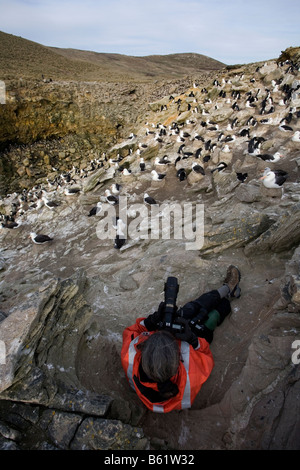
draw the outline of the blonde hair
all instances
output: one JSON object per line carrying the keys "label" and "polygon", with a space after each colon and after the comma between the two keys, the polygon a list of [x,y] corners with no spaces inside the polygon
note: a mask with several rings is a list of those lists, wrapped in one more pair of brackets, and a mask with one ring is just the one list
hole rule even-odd
{"label": "blonde hair", "polygon": [[152,334],[146,341],[141,344],[142,357],[141,355],[141,364],[144,371],[148,377],[156,382],[162,383],[174,376],[178,369],[180,361],[180,353],[178,344],[173,335],[166,331],[162,330]]}

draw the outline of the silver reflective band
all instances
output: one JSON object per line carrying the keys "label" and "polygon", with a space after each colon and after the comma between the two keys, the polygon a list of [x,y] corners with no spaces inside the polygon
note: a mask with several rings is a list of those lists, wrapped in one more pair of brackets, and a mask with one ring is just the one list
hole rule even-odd
{"label": "silver reflective band", "polygon": [[186,374],[186,382],[184,391],[182,399],[181,406],[182,409],[191,407],[190,385],[189,372],[189,364],[190,350],[189,345],[187,342],[183,341],[181,343],[181,352],[184,368],[185,366]]}
{"label": "silver reflective band", "polygon": [[133,368],[134,360],[136,353],[135,344],[138,342],[139,338],[140,337],[137,337],[130,343],[129,348],[129,355],[127,372],[127,376],[130,384],[133,389],[135,390],[134,384],[133,381]]}
{"label": "silver reflective band", "polygon": [[164,406],[160,405],[153,405],[153,412],[163,413],[164,411]]}

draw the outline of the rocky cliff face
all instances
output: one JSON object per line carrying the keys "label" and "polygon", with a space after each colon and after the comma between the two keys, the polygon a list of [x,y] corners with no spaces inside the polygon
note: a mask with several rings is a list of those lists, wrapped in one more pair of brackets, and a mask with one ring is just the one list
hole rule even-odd
{"label": "rocky cliff face", "polygon": [[[8,215],[13,211],[19,225],[16,229],[3,228],[0,234],[2,247],[0,279],[1,310],[0,337],[2,348],[0,426],[2,448],[117,449],[299,449],[299,356],[297,352],[300,324],[299,276],[300,204],[299,173],[299,141],[293,137],[299,128],[299,65],[289,51],[285,59],[224,71],[200,86],[196,81],[185,88],[148,101],[147,110],[124,136],[108,146],[103,157],[100,147],[92,169],[89,164],[81,174],[69,167],[70,183],[57,171],[55,185],[44,182],[20,195],[16,193],[2,198],[2,213]],[[242,297],[232,302],[232,313],[216,331],[211,348],[215,361],[213,372],[202,388],[191,409],[162,416],[147,411],[129,388],[120,364],[122,331],[139,316],[146,316],[156,309],[163,296],[164,283],[168,275],[177,276],[180,285],[178,306],[206,291],[222,284],[227,266],[232,263],[240,266]],[[127,210],[119,214],[128,227],[125,244],[119,250],[114,247],[114,236],[105,236],[104,212],[89,217],[89,211],[98,202],[105,204],[105,189],[112,189],[113,182],[120,184],[119,209],[126,200]],[[136,225],[136,209],[142,210],[145,191],[155,198],[161,211],[175,207],[169,235],[167,225],[158,226],[150,212]],[[280,189],[267,189],[259,179],[266,166],[288,172],[288,178]],[[179,220],[179,227],[194,229],[178,236],[173,222],[186,205],[200,209]],[[34,245],[27,235],[33,231],[50,235],[54,239],[47,245]],[[52,210],[41,201],[41,189],[59,205]],[[278,152],[283,156],[276,163],[263,160],[260,156]],[[71,186],[80,189],[74,196],[65,196],[64,189]],[[162,180],[153,180],[153,169],[166,175]],[[198,246],[190,245],[199,229]],[[204,169],[196,173],[192,163],[200,165]],[[171,163],[157,164],[165,155]],[[140,168],[141,157],[147,166],[143,172]]]}
{"label": "rocky cliff face", "polygon": [[[39,80],[7,80],[6,85],[6,103],[0,107],[0,149],[2,149],[0,163],[0,194],[4,195],[8,192],[30,188],[50,174],[55,168],[62,172],[67,171],[74,165],[79,169],[85,168],[92,159],[98,157],[112,145],[129,136],[130,132],[139,127],[141,117],[145,118],[148,103],[169,94],[178,94],[192,84],[192,78],[185,78],[167,81],[159,81],[147,83],[135,82],[128,83],[59,81]],[[202,83],[214,76],[212,72],[204,72],[200,78]]]}

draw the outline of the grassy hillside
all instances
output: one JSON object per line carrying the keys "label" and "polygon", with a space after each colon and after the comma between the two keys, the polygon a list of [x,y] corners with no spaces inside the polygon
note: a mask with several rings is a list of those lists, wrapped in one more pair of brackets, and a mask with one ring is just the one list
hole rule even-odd
{"label": "grassy hillside", "polygon": [[146,81],[159,78],[174,78],[196,74],[205,70],[218,70],[225,66],[222,63],[203,55],[192,53],[163,55],[140,57],[127,56],[119,54],[98,53],[90,51],[84,51],[72,49],[63,49],[44,46],[29,40],[6,33],[0,31],[0,80],[6,80],[20,78],[26,79],[35,78],[39,80],[42,76],[56,80],[111,81],[126,81],[131,80]]}

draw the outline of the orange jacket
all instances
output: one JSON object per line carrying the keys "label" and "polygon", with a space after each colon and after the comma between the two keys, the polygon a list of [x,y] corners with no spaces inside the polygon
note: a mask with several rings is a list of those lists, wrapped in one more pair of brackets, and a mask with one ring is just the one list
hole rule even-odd
{"label": "orange jacket", "polygon": [[128,382],[135,391],[141,400],[151,411],[165,413],[186,408],[190,408],[203,383],[207,380],[214,366],[214,362],[212,354],[209,348],[209,344],[204,338],[199,338],[199,347],[195,349],[185,341],[177,340],[180,348],[181,356],[180,366],[176,375],[171,378],[171,381],[176,384],[179,390],[176,396],[170,398],[164,401],[159,401],[160,395],[156,383],[152,382],[144,381],[140,374],[139,369],[141,358],[141,352],[136,346],[147,338],[156,331],[148,331],[143,322],[144,318],[138,318],[135,324],[125,329],[123,333],[123,341],[121,353],[121,360]]}

